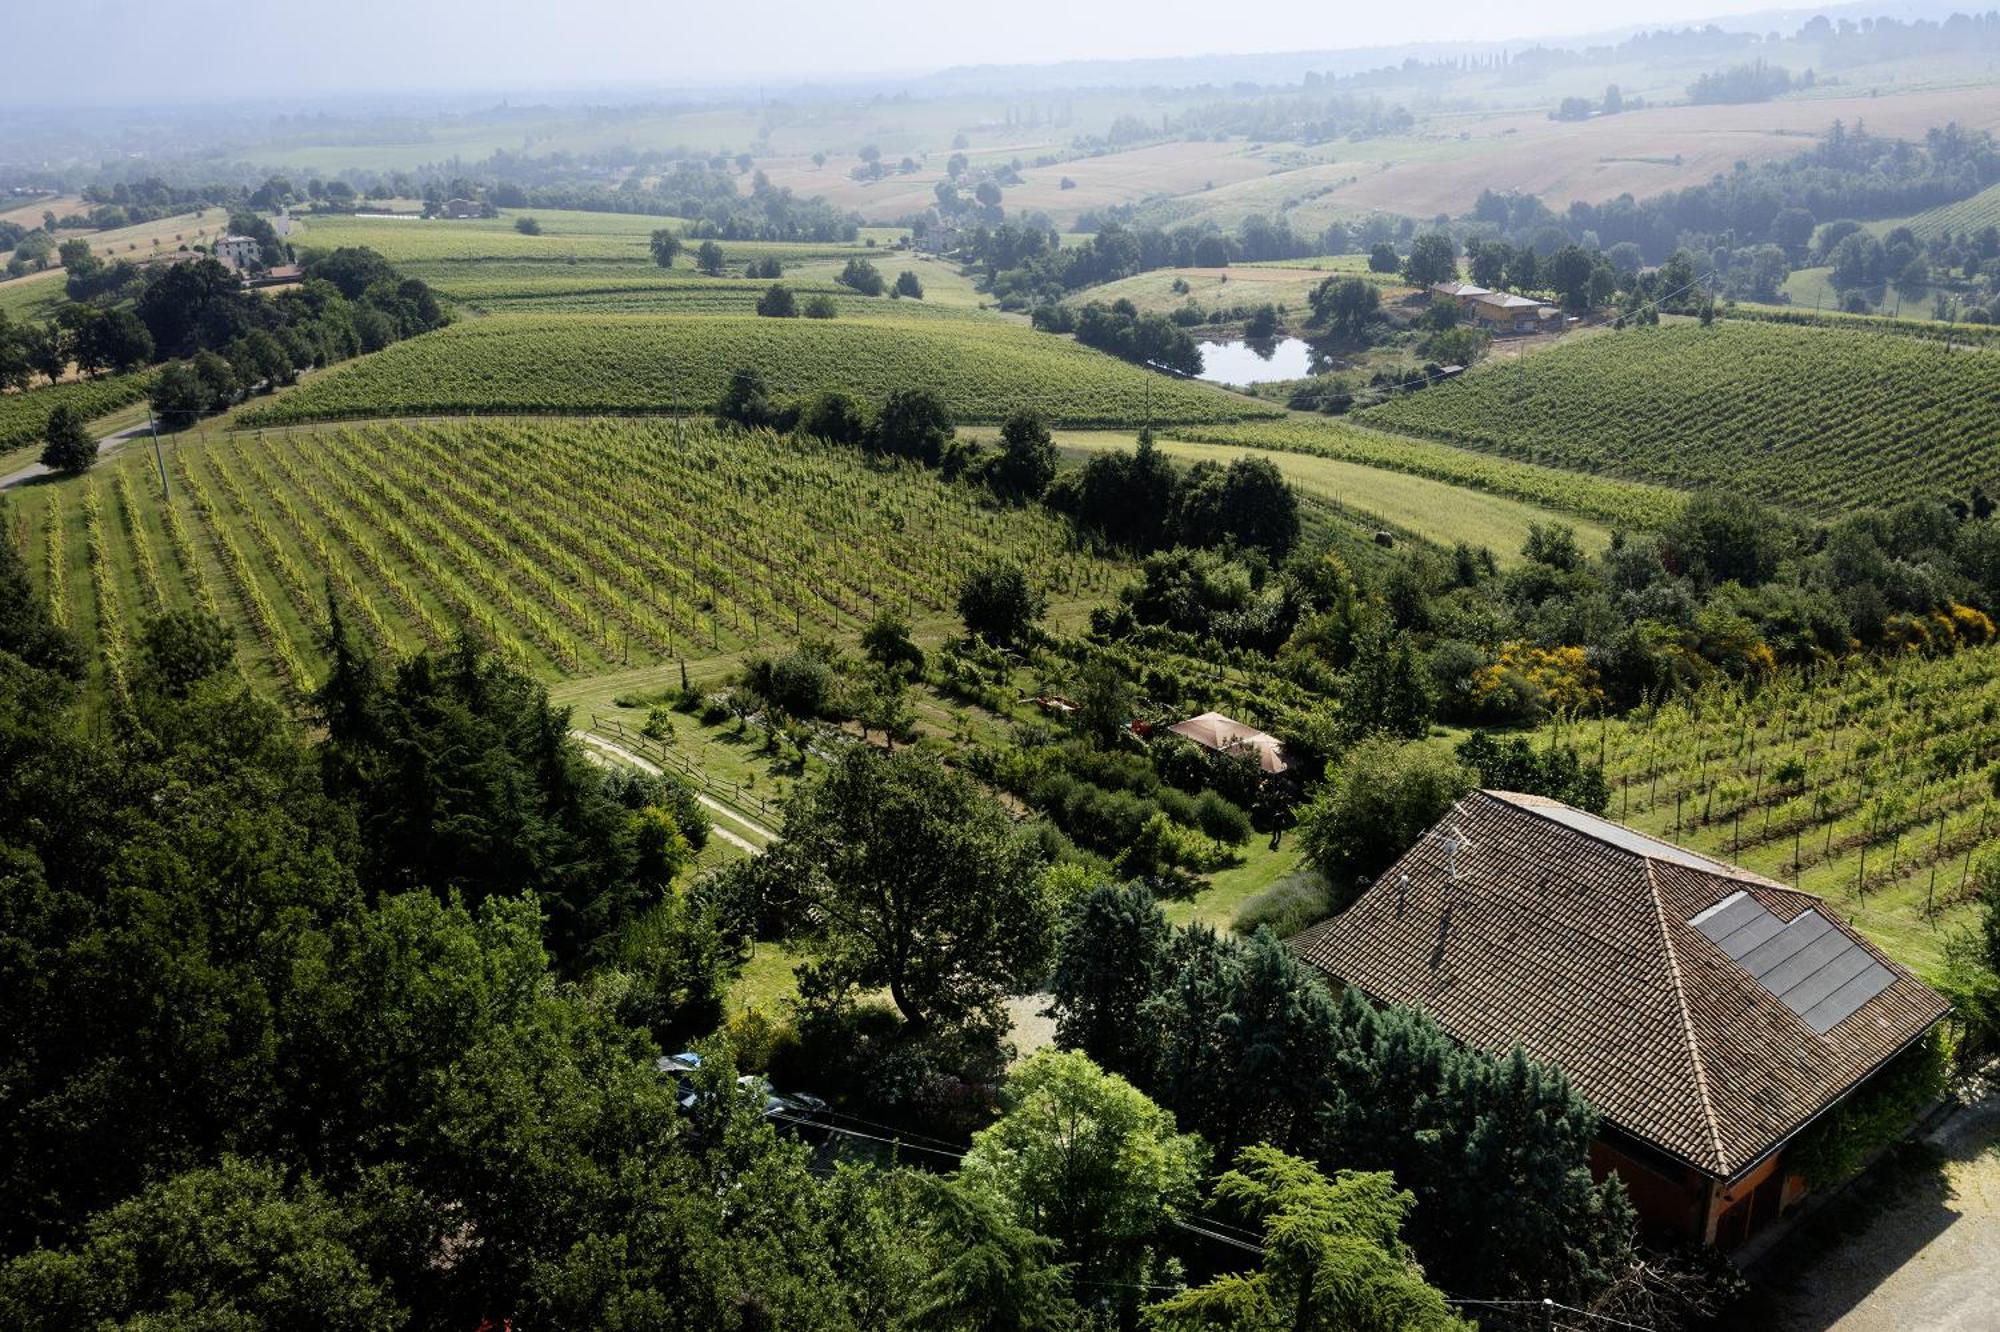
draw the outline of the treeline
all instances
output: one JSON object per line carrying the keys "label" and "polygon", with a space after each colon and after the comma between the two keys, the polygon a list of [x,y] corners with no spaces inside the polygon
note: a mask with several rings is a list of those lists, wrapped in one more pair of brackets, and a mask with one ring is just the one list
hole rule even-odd
{"label": "treeline", "polygon": [[1708,183],[1635,201],[1630,195],[1598,204],[1575,202],[1560,216],[1532,195],[1483,193],[1466,221],[1493,235],[1546,252],[1571,241],[1606,250],[1629,242],[1647,262],[1661,262],[1683,247],[1705,255],[1726,240],[1733,248],[1771,242],[1799,259],[1818,225],[1838,219],[1901,216],[1968,197],[2000,180],[2000,152],[1987,132],[1967,132],[1955,124],[1928,132],[1921,144],[1874,136],[1858,125],[1851,129],[1837,122],[1819,144],[1796,157],[1722,175]]}
{"label": "treeline", "polygon": [[1156,314],[1140,314],[1131,301],[1122,298],[1107,305],[1093,300],[1079,310],[1062,304],[1039,305],[1032,314],[1033,327],[1046,332],[1073,333],[1079,342],[1135,363],[1157,367],[1189,378],[1199,374],[1203,366],[1202,354],[1192,338],[1172,317]]}
{"label": "treeline", "polygon": [[1302,531],[1296,497],[1269,460],[1238,459],[1227,468],[1209,461],[1181,470],[1160,455],[1149,432],[1143,432],[1134,453],[1096,454],[1080,469],[1058,478],[1055,446],[1046,421],[1032,412],[1014,413],[1002,426],[995,452],[960,437],[945,402],[929,389],[895,390],[873,409],[840,390],[827,390],[794,404],[773,401],[761,372],[747,366],[734,372],[716,411],[718,421],[745,427],[791,431],[940,470],[947,479],[985,485],[1013,503],[1040,501],[1068,517],[1093,538],[1115,548],[1142,553],[1173,545],[1259,550],[1272,560],[1284,558]]}
{"label": "treeline", "polygon": [[[1687,88],[1690,101],[1695,104],[1727,104],[1765,101],[1791,90],[1795,85],[1789,71],[1758,59],[1701,75]],[[1814,73],[1808,68],[1795,86],[1809,89],[1814,83]]]}

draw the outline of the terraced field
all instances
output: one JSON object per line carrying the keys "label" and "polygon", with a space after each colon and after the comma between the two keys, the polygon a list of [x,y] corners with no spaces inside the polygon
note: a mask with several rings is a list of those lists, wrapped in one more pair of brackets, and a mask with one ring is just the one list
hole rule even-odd
{"label": "terraced field", "polygon": [[831,387],[878,400],[896,387],[932,388],[965,421],[995,421],[1028,406],[1065,425],[1160,422],[1220,422],[1277,414],[1274,408],[1202,384],[1166,379],[1078,345],[995,317],[910,319],[881,301],[878,316],[817,320],[746,317],[500,316],[463,322],[332,370],[243,419],[247,425],[405,415],[658,412],[677,405],[702,412],[718,401],[734,367],[757,366],[776,397],[797,398]]}
{"label": "terraced field", "polygon": [[1731,486],[1768,501],[1822,516],[2000,483],[2000,354],[1884,332],[1724,320],[1707,329],[1691,323],[1575,339],[1543,353],[1475,370],[1461,379],[1398,398],[1357,415],[1365,424],[1550,467],[1686,487]]}
{"label": "terraced field", "polygon": [[545,677],[574,676],[736,651],[805,634],[852,634],[883,604],[920,618],[946,612],[965,571],[1000,552],[1024,561],[1057,599],[1101,598],[1121,576],[1121,565],[1071,550],[1066,528],[1038,511],[982,507],[976,490],[948,485],[914,467],[873,464],[857,452],[766,434],[726,433],[695,424],[593,420],[523,425],[486,422],[240,433],[173,443],[166,458],[173,499],[163,504],[149,453],[115,455],[85,477],[37,486],[7,502],[8,527],[59,621],[79,631],[113,694],[124,690],[143,617],[166,607],[203,606],[235,629],[250,676],[280,695],[295,697],[315,682],[329,586],[365,635],[387,649],[444,644],[463,628],[484,635],[506,656]]}

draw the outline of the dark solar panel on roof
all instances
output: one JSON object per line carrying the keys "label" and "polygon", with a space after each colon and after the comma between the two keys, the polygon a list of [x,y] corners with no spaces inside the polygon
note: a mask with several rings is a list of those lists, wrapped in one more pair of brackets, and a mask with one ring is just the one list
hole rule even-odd
{"label": "dark solar panel on roof", "polygon": [[1892,984],[1894,975],[1816,910],[1807,910],[1789,922],[1781,922],[1750,894],[1738,891],[1693,917],[1689,922],[1821,1035]]}

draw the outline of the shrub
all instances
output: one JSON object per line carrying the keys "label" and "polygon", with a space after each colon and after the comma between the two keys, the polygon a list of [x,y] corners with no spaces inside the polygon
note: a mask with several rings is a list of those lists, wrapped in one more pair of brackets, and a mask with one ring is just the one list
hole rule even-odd
{"label": "shrub", "polygon": [[1203,792],[1196,802],[1197,825],[1209,836],[1226,845],[1241,845],[1249,841],[1253,831],[1250,816],[1245,810],[1213,790]]}
{"label": "shrub", "polygon": [[1245,901],[1239,908],[1232,922],[1232,929],[1239,934],[1251,934],[1267,926],[1281,938],[1290,937],[1333,913],[1333,897],[1326,879],[1314,871],[1304,870],[1285,876]]}

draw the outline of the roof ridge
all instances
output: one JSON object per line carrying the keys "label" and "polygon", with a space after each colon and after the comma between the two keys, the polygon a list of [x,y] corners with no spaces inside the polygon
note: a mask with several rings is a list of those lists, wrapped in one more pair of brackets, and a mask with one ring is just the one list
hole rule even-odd
{"label": "roof ridge", "polygon": [[[1815,902],[1824,902],[1824,897],[1788,885],[1707,852],[1696,850],[1607,815],[1595,813],[1556,798],[1498,788],[1477,788],[1480,792],[1512,808],[1531,813],[1589,839],[1648,864],[1663,862],[1740,884],[1748,884],[1793,894]],[[1630,847],[1588,828],[1549,815],[1549,807],[1561,808],[1674,854],[1662,855]],[[1686,863],[1675,856],[1702,862],[1698,865]]]}
{"label": "roof ridge", "polygon": [[1654,871],[1654,859],[1640,856],[1670,972],[1674,999],[1680,1013],[1690,1055],[1705,1128],[1719,1169],[1726,1174],[1729,1169],[1728,1157],[1722,1143],[1720,1126],[1711,1095],[1700,1043],[1688,1005],[1684,979]]}

